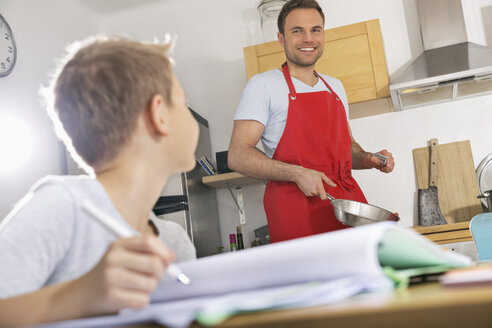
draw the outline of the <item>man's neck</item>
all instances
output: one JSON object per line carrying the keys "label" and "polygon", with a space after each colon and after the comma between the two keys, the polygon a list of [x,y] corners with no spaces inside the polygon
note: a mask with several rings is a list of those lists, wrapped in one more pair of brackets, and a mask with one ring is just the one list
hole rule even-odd
{"label": "man's neck", "polygon": [[144,234],[149,232],[148,220],[149,214],[158,198],[168,177],[163,176],[162,171],[154,175],[149,166],[138,162],[125,163],[127,165],[109,166],[97,174],[97,179],[104,187],[115,207],[123,218],[138,231]]}
{"label": "man's neck", "polygon": [[318,81],[318,77],[315,73],[314,70],[314,65],[310,66],[300,66],[295,64],[288,61],[287,63],[289,70],[290,75],[310,86],[313,87]]}

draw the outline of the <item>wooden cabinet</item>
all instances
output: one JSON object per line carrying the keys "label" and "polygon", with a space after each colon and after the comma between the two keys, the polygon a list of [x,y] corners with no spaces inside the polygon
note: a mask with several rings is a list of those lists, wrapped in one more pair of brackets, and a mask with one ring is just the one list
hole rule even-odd
{"label": "wooden cabinet", "polygon": [[[377,19],[326,30],[324,36],[325,44],[324,54],[317,63],[315,69],[321,73],[335,77],[341,80],[345,88],[349,104],[381,98],[389,97],[389,81],[379,21]],[[277,41],[273,41],[244,48],[244,53],[247,75],[248,79],[254,75],[275,68],[280,68],[285,59],[284,50]]]}

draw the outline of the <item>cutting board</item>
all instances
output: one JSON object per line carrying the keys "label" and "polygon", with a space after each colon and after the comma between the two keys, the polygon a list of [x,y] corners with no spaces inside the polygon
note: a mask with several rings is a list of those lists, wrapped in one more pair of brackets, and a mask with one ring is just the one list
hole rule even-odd
{"label": "cutting board", "polygon": [[[443,215],[448,223],[462,222],[471,220],[476,214],[482,213],[481,201],[475,197],[480,194],[471,149],[470,140],[438,145],[438,196],[440,208]],[[430,146],[426,147],[413,149],[413,155],[419,189],[424,189],[428,188],[429,180],[429,162]]]}

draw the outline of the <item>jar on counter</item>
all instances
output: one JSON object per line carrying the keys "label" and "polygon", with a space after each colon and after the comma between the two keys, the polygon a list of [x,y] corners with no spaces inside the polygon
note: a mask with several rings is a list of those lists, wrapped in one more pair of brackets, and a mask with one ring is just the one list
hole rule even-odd
{"label": "jar on counter", "polygon": [[261,0],[258,5],[257,9],[259,13],[261,21],[260,20],[263,39],[265,42],[277,40],[277,34],[278,30],[277,25],[277,19],[280,12],[283,6],[288,0]]}

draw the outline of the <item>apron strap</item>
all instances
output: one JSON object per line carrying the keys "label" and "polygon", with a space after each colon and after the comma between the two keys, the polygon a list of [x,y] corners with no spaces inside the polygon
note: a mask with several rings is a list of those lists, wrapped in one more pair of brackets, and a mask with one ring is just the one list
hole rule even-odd
{"label": "apron strap", "polygon": [[[291,100],[295,100],[296,98],[296,91],[292,81],[288,67],[287,62],[282,63],[282,69],[284,77],[288,85],[290,94],[289,95],[289,96]],[[340,99],[327,82],[315,71],[314,70],[314,74],[319,78],[320,78],[330,91],[337,101],[340,101]]]}
{"label": "apron strap", "polygon": [[315,71],[314,70],[315,75],[322,80],[327,87],[336,99],[338,101],[340,101],[340,98],[338,96],[333,90],[327,82]]}
{"label": "apron strap", "polygon": [[284,62],[282,65],[282,69],[284,76],[289,88],[290,93],[289,96],[291,100],[295,100],[296,98],[296,93],[295,88],[292,81],[289,71],[288,67],[287,62]]}

